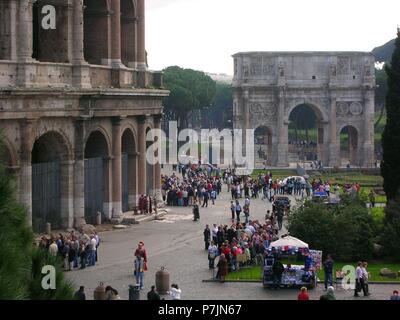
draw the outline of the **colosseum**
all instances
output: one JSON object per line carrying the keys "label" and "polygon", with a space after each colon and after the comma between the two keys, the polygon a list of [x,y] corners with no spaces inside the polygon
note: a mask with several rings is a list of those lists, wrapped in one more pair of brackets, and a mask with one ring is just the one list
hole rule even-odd
{"label": "colosseum", "polygon": [[[148,71],[145,44],[145,0],[1,0],[0,5],[0,126],[4,149],[2,160],[15,176],[20,200],[28,209],[30,222],[36,232],[44,231],[47,222],[55,229],[78,227],[86,223],[95,223],[97,212],[101,212],[103,219],[119,219],[124,212],[134,209],[141,194],[156,195],[160,187],[160,166],[146,163],[146,148],[150,142],[146,141],[146,133],[153,128],[160,128],[162,113],[162,99],[168,95],[168,91],[163,90],[162,73]],[[44,16],[42,7],[50,4],[55,10],[56,24],[55,29],[43,28],[42,21]]]}

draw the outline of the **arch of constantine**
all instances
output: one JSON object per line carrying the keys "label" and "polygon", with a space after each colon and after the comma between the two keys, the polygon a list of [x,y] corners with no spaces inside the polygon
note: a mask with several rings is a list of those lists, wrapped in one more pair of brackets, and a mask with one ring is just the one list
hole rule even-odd
{"label": "arch of constantine", "polygon": [[[234,97],[234,129],[255,129],[256,141],[256,158],[264,160],[273,166],[287,166],[291,160],[290,154],[289,127],[291,115],[295,109],[305,106],[314,112],[316,126],[315,159],[321,160],[325,166],[336,167],[342,165],[341,148],[341,141],[343,134],[348,134],[346,140],[348,153],[346,162],[359,166],[371,166],[374,161],[374,95],[375,83],[374,66],[375,60],[372,53],[360,52],[249,52],[234,54],[234,77],[233,81]],[[292,159],[298,162],[302,158]]]}

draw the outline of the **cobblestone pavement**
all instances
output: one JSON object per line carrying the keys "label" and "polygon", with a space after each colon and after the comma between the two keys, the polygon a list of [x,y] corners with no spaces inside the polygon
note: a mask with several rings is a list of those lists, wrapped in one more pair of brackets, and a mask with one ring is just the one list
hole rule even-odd
{"label": "cobblestone pavement", "polygon": [[[148,254],[148,265],[149,269],[145,274],[145,287],[141,294],[141,299],[146,299],[146,294],[155,283],[155,273],[164,265],[170,274],[170,284],[177,283],[182,290],[182,299],[193,300],[212,300],[216,299],[227,300],[288,300],[297,299],[298,290],[294,289],[284,289],[277,291],[273,291],[263,288],[261,283],[210,283],[202,281],[212,278],[212,272],[208,268],[208,262],[203,240],[203,230],[206,224],[219,223],[230,224],[230,197],[224,185],[222,197],[217,200],[215,206],[211,205],[207,208],[200,208],[201,222],[193,222],[191,208],[171,208],[170,214],[162,221],[153,221],[133,226],[127,230],[105,232],[100,234],[102,241],[99,250],[99,261],[97,265],[83,270],[76,270],[66,273],[68,279],[72,280],[76,286],[84,285],[86,293],[88,299],[93,299],[93,291],[101,281],[106,285],[110,285],[117,289],[122,299],[128,299],[128,286],[135,283],[133,272],[134,251],[139,241],[144,241]],[[400,286],[388,285],[370,285],[371,296],[367,298],[361,297],[357,299],[382,299],[386,300],[394,289],[400,289]],[[263,219],[267,209],[271,209],[271,205],[268,201],[252,200],[251,209],[251,219]],[[353,299],[352,292],[338,289],[336,293],[338,299]],[[316,289],[310,291],[310,299],[318,299],[323,292],[323,286],[319,285]],[[169,300],[168,296],[164,299]]]}

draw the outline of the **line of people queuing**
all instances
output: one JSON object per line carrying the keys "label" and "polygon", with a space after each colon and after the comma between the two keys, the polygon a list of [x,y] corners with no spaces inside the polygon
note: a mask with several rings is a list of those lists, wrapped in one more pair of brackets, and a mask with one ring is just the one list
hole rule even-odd
{"label": "line of people queuing", "polygon": [[90,235],[79,233],[75,231],[72,231],[66,235],[61,234],[57,235],[53,235],[49,238],[43,236],[39,244],[39,248],[47,251],[52,257],[59,257],[63,260],[64,271],[70,271],[77,268],[84,269],[87,267],[94,266],[98,260],[98,250],[100,243],[100,238],[96,231]]}

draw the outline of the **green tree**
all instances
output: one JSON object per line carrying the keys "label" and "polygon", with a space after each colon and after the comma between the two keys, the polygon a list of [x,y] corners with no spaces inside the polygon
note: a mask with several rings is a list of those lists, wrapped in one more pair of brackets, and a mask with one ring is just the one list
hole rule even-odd
{"label": "green tree", "polygon": [[216,82],[216,92],[213,103],[210,116],[212,117],[215,125],[218,129],[223,129],[232,126],[227,122],[233,120],[233,108],[232,87],[225,83],[220,82]]}
{"label": "green tree", "polygon": [[[48,257],[47,253],[33,246],[34,235],[32,229],[27,222],[27,214],[26,210],[16,199],[14,178],[6,171],[4,164],[0,160],[0,273],[0,300],[43,299],[73,299],[73,289],[72,284],[64,280],[60,263]],[[44,265],[53,265],[56,269],[56,290],[44,291],[41,286],[42,275],[41,270]],[[0,155],[2,149],[0,144]]]}
{"label": "green tree", "polygon": [[[0,162],[0,258],[0,300],[9,299],[25,299],[29,297],[26,282],[30,279],[31,255],[31,248],[33,237],[31,229],[28,225],[26,219],[26,210],[15,200],[15,187],[11,176],[6,173],[4,165]],[[0,154],[2,149],[0,145]]]}
{"label": "green tree", "polygon": [[340,205],[336,206],[329,206],[323,203],[308,201],[302,206],[293,212],[289,219],[289,229],[290,234],[308,243],[310,248],[323,251],[324,255],[331,254],[336,260],[349,261],[353,261],[363,259],[369,259],[372,255],[373,249],[373,245],[372,241],[373,237],[373,220],[369,215],[364,202],[362,202],[357,195],[353,197],[343,196]]}
{"label": "green tree", "polygon": [[386,70],[388,77],[388,90],[386,100],[387,121],[382,138],[383,157],[382,168],[382,173],[384,180],[384,188],[389,202],[395,200],[400,204],[400,153],[398,147],[400,144],[400,29],[398,32],[398,36],[395,42],[395,50],[393,54],[391,64],[386,66],[385,70]]}
{"label": "green tree", "polygon": [[213,101],[216,91],[216,84],[211,78],[203,72],[190,69],[184,69],[177,66],[173,66],[165,69],[164,72],[164,83],[166,88],[171,91],[170,96],[165,99],[164,103],[167,110],[174,113],[180,130],[187,127],[188,116],[190,112],[210,106]]}

